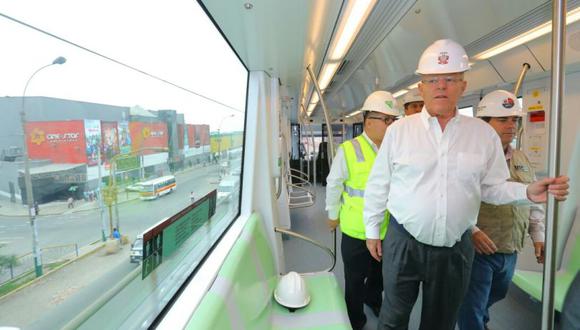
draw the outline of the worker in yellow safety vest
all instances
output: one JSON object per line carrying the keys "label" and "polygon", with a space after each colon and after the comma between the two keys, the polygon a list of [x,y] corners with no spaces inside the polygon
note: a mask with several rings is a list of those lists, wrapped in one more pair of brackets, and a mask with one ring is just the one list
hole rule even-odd
{"label": "worker in yellow safety vest", "polygon": [[[363,197],[368,176],[374,163],[375,157],[388,126],[396,120],[401,113],[396,107],[396,103],[391,93],[383,91],[375,91],[367,97],[361,110],[363,114],[363,133],[359,136],[342,144],[338,150],[327,178],[326,195],[326,209],[328,213],[328,226],[333,231],[339,225],[342,233],[341,252],[344,265],[345,283],[345,297],[349,318],[353,329],[361,329],[366,322],[363,303],[367,305],[377,317],[382,303],[382,279],[381,262],[373,259],[365,245],[366,238],[363,220]],[[389,216],[387,212],[380,233],[381,240],[385,236]]]}

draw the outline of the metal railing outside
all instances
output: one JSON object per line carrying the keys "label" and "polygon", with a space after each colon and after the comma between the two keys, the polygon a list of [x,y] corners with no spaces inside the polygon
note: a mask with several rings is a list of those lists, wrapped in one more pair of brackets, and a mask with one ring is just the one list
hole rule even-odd
{"label": "metal railing outside", "polygon": [[[32,252],[16,257],[16,262],[0,268],[0,285],[18,278],[35,270],[34,260],[34,256]],[[65,262],[74,258],[78,257],[79,253],[78,244],[74,244],[60,245],[41,248],[42,265],[46,267],[53,263],[61,262]]]}

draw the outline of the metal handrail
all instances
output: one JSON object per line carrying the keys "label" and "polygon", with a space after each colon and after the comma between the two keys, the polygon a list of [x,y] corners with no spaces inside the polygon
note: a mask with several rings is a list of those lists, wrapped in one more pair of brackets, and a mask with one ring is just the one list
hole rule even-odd
{"label": "metal handrail", "polygon": [[[281,233],[304,240],[320,248],[329,255],[332,259],[332,266],[324,271],[327,272],[331,272],[334,268],[336,264],[336,253],[329,248],[314,240],[308,237],[290,230],[278,227],[274,227],[275,232]],[[334,251],[336,251],[336,239],[334,242],[335,247]]]}
{"label": "metal handrail", "polygon": [[[527,73],[530,69],[531,67],[529,63],[523,63],[522,68],[522,70],[516,83],[514,89],[513,94],[517,97],[518,93],[520,89],[524,79]],[[523,122],[520,126],[516,135],[516,149],[519,150],[521,149],[521,139],[524,131],[523,128]]]}

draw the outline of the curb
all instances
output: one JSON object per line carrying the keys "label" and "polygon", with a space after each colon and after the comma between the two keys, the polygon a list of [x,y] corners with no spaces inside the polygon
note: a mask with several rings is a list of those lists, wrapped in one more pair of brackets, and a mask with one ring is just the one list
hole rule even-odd
{"label": "curb", "polygon": [[4,296],[0,297],[0,303],[10,297],[30,286],[38,282],[48,276],[70,264],[81,259],[91,255],[102,249],[106,245],[100,239],[88,245],[96,244],[94,243],[100,242],[100,246],[99,246],[92,250],[80,255],[77,257],[72,259],[42,275],[42,276],[34,279],[12,291]]}
{"label": "curb", "polygon": [[[99,209],[99,206],[94,206],[96,207],[92,207],[83,209],[73,209],[69,211],[59,212],[61,213],[53,212],[44,212],[40,215],[43,216],[47,216],[69,214],[82,212],[94,210]],[[4,214],[1,212],[2,208],[0,208],[0,216],[7,217],[15,218],[22,217],[28,217],[28,214]],[[123,204],[130,201],[138,200],[140,198],[138,197],[135,198],[126,200],[118,202],[118,204]],[[106,206],[103,207],[106,208]]]}

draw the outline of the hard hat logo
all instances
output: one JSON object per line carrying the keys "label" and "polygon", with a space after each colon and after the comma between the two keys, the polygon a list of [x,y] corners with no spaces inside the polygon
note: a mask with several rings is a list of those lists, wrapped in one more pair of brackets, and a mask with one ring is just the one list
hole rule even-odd
{"label": "hard hat logo", "polygon": [[387,105],[387,107],[392,109],[393,107],[393,101],[387,100],[386,102],[385,100],[385,104]]}
{"label": "hard hat logo", "polygon": [[515,104],[514,100],[511,98],[506,98],[502,103],[503,107],[509,109],[513,108]]}
{"label": "hard hat logo", "polygon": [[449,56],[447,52],[440,52],[440,55],[438,57],[438,64],[441,65],[447,65],[449,60]]}

